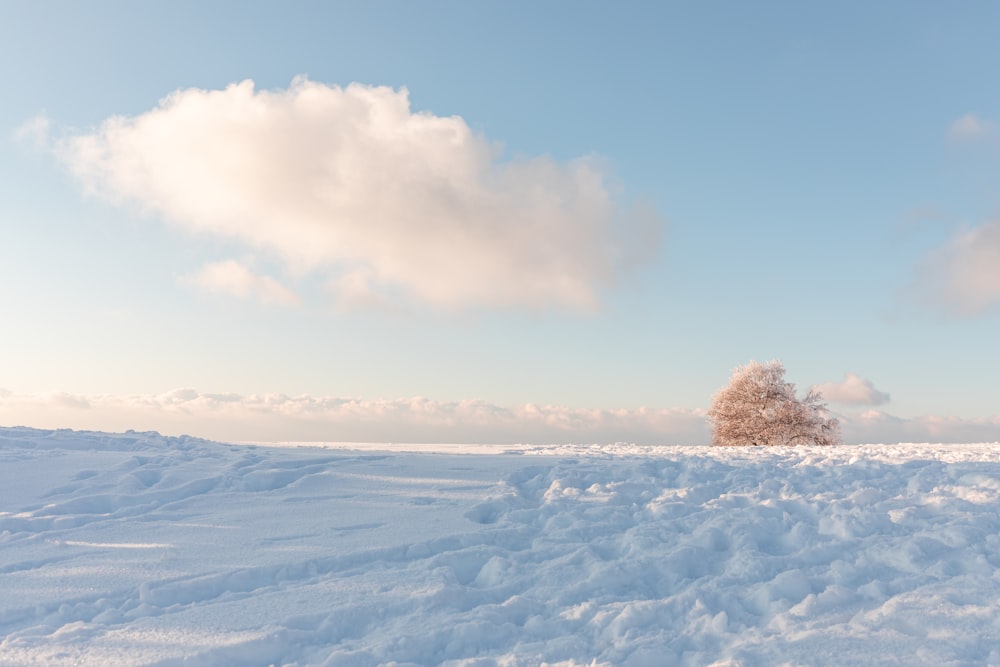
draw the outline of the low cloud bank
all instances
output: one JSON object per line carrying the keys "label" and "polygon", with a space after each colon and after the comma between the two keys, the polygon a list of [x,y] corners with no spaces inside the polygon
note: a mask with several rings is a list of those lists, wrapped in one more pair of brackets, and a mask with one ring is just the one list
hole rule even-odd
{"label": "low cloud bank", "polygon": [[[708,444],[711,427],[702,408],[593,409],[531,404],[503,406],[480,400],[438,401],[425,398],[371,399],[275,394],[202,393],[192,389],[179,389],[161,394],[116,396],[66,394],[26,395],[0,389],[0,425],[48,428],[69,428],[108,431],[155,430],[165,434],[189,434],[224,441],[420,442],[502,444],[595,443],[628,442],[653,445]],[[965,418],[945,416],[898,417],[873,409],[856,414],[839,415],[847,443],[906,442],[1000,442],[1000,416]]]}
{"label": "low cloud bank", "polygon": [[201,393],[192,389],[179,389],[162,394],[118,396],[81,396],[66,394],[39,396],[0,394],[0,423],[48,428],[66,427],[99,430],[155,430],[169,434],[183,433],[222,440],[280,441],[284,440],[382,442],[546,443],[627,441],[645,444],[698,444],[710,441],[703,409],[591,409],[531,404],[500,406],[482,400],[438,401],[425,398],[375,399],[249,394]]}
{"label": "low cloud bank", "polygon": [[1000,442],[1000,416],[993,416],[973,418],[963,418],[951,416],[929,415],[910,418],[902,418],[877,410],[870,410],[844,420],[844,428],[845,440],[852,442],[881,443],[912,442],[961,443],[986,442]]}

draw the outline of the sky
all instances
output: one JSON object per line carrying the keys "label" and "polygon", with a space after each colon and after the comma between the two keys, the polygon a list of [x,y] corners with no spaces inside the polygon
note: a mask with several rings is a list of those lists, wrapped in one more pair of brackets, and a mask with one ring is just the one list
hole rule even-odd
{"label": "sky", "polygon": [[997,3],[514,2],[0,2],[0,424],[56,428],[156,430],[232,440],[704,443],[711,439],[704,413],[734,367],[779,358],[796,387],[821,389],[849,442],[1000,441],[1000,95]]}

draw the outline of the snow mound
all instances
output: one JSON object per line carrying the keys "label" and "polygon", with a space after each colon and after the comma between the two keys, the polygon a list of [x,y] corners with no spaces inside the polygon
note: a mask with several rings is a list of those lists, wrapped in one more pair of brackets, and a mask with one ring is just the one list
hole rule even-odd
{"label": "snow mound", "polygon": [[147,433],[109,434],[0,427],[0,665],[325,665],[570,666],[601,665],[1000,665],[1000,445],[893,445],[745,450],[696,447],[574,446],[432,451],[386,445],[369,448],[230,445]]}

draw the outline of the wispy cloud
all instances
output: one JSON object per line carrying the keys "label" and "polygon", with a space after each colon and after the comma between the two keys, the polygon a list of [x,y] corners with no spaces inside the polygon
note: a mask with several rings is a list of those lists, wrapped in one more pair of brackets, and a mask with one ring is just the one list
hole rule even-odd
{"label": "wispy cloud", "polygon": [[844,405],[854,405],[877,406],[887,403],[890,399],[889,394],[877,390],[871,381],[849,371],[841,382],[829,382],[815,385],[812,389],[821,393],[826,400]]}
{"label": "wispy cloud", "polygon": [[[950,315],[960,317],[972,317],[995,311],[1000,304],[1000,218],[993,218],[974,226],[966,224],[953,233],[949,239],[926,254],[916,269],[915,277],[907,291],[908,295]],[[956,120],[948,130],[948,137],[955,141],[974,142],[986,139],[994,140],[1000,138],[1000,126],[970,113]]]}
{"label": "wispy cloud", "polygon": [[50,119],[45,113],[40,113],[30,119],[15,130],[12,136],[13,140],[20,144],[41,150],[47,149],[51,142],[51,132],[52,124]]}
{"label": "wispy cloud", "polygon": [[995,123],[982,119],[976,114],[972,113],[968,113],[954,121],[948,130],[947,135],[950,140],[958,142],[976,141],[993,136],[997,128]]}
{"label": "wispy cloud", "polygon": [[263,303],[278,303],[287,304],[296,303],[300,300],[297,295],[272,277],[256,273],[239,261],[230,259],[206,264],[195,274],[183,277],[182,281],[215,294],[230,296],[242,299],[255,299]]}
{"label": "wispy cloud", "polygon": [[249,80],[218,90],[187,89],[171,93],[154,109],[133,117],[111,117],[93,131],[56,140],[56,153],[88,191],[115,203],[136,205],[190,231],[228,238],[281,257],[293,271],[322,271],[345,301],[403,297],[439,308],[491,307],[595,309],[602,293],[626,271],[654,254],[662,221],[654,214],[624,210],[614,199],[606,168],[596,159],[586,157],[563,163],[546,156],[505,158],[497,145],[471,130],[462,118],[411,111],[407,91],[366,85],[330,86],[299,78],[287,90],[257,91]]}
{"label": "wispy cloud", "polygon": [[1000,306],[1000,220],[995,220],[970,229],[961,230],[945,245],[929,253],[920,265],[914,287],[921,298],[951,314],[965,317],[983,314]]}

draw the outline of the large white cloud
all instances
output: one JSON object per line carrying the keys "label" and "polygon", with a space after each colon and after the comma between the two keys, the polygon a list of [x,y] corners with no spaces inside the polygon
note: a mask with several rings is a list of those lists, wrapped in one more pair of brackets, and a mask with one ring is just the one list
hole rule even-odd
{"label": "large white cloud", "polygon": [[877,390],[871,381],[849,371],[841,382],[829,382],[815,385],[812,389],[821,393],[823,398],[831,402],[847,405],[860,405],[875,406],[883,404],[890,400],[889,394]]}
{"label": "large white cloud", "polygon": [[496,145],[471,130],[463,119],[411,111],[407,91],[357,84],[337,87],[297,78],[287,90],[260,91],[248,80],[220,90],[187,89],[171,93],[154,109],[134,117],[110,117],[93,131],[57,140],[56,153],[88,191],[120,204],[133,203],[189,231],[230,238],[281,257],[293,271],[328,272],[333,290],[347,299],[373,294],[406,297],[446,309],[474,306],[595,308],[602,293],[622,272],[654,252],[661,223],[654,214],[639,215],[622,210],[614,200],[603,165],[588,157],[562,164],[548,157],[505,158]]}
{"label": "large white cloud", "polygon": [[919,270],[916,286],[922,296],[933,304],[959,316],[969,316],[981,314],[1000,306],[1000,220],[996,220],[959,232],[944,246],[936,249],[925,258]]}
{"label": "large white cloud", "polygon": [[302,395],[264,394],[254,395],[202,393],[192,389],[180,389],[157,395],[26,395],[9,392],[0,393],[0,424],[104,430],[156,430],[170,434],[184,433],[223,440],[256,441],[301,440],[322,441],[511,443],[617,442],[624,441],[646,444],[696,444],[710,441],[703,409],[593,409],[531,404],[504,407],[481,400],[439,401],[424,398],[366,399]]}

